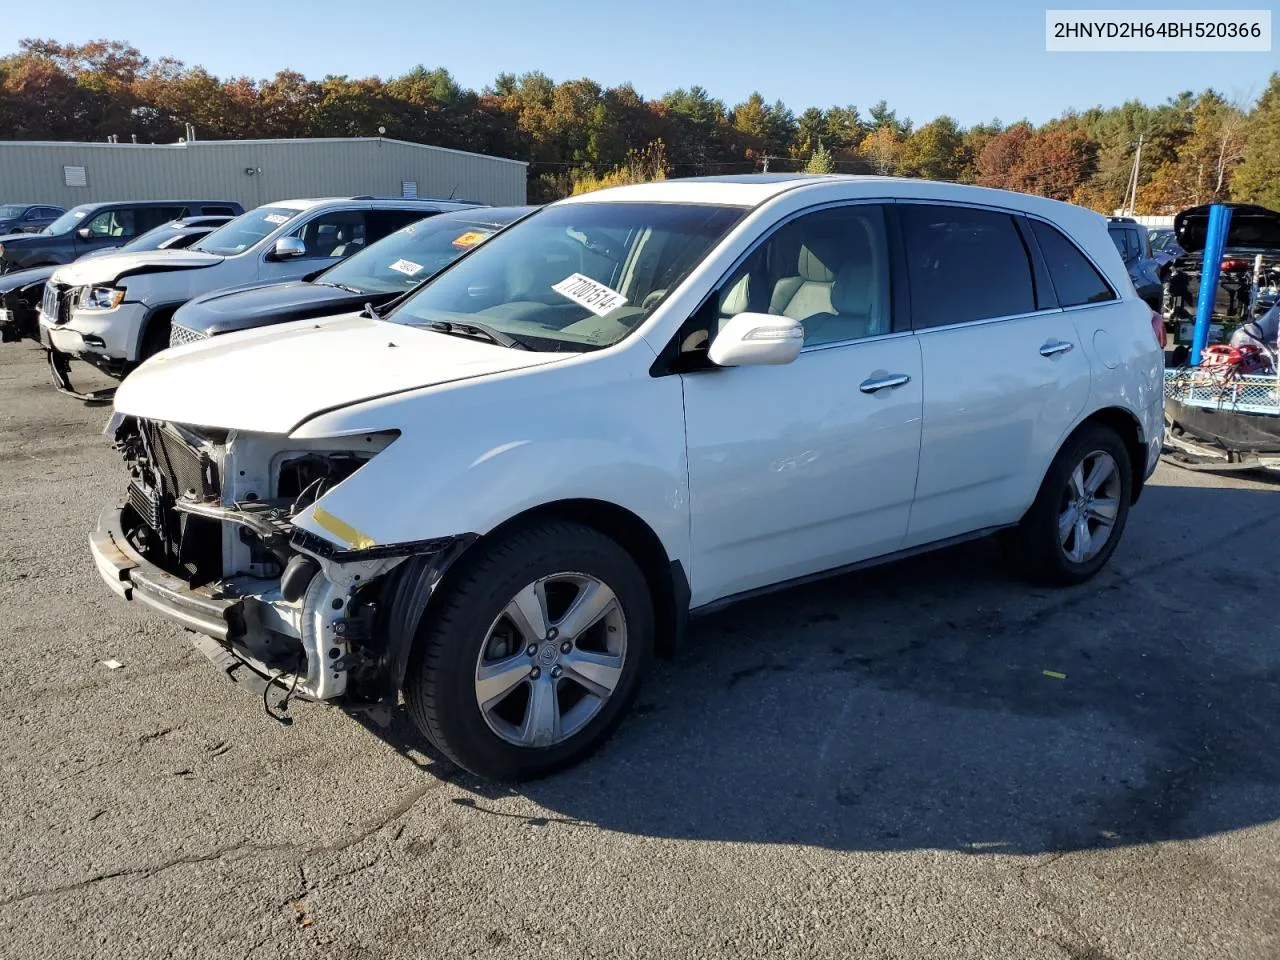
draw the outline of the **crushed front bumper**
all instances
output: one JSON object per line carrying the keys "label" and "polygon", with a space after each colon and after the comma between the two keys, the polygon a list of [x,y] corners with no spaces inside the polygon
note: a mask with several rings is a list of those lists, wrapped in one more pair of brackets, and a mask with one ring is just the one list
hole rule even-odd
{"label": "crushed front bumper", "polygon": [[125,600],[138,600],[188,629],[227,644],[245,633],[244,597],[225,596],[222,591],[213,587],[194,588],[143,558],[128,542],[123,533],[120,507],[105,511],[100,517],[97,529],[90,534],[90,550],[99,573],[110,589]]}

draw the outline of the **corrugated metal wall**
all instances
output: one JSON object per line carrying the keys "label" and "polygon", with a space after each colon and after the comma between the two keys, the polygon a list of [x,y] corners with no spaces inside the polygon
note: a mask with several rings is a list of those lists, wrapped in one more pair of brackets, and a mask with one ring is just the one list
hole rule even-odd
{"label": "corrugated metal wall", "polygon": [[[495,204],[524,204],[526,197],[526,163],[389,139],[350,139],[235,141],[197,141],[183,145],[147,145],[0,141],[0,202],[49,202],[67,207],[86,202],[132,199],[221,199],[238,201],[247,208],[278,199],[369,194],[400,196],[403,181],[415,181],[418,196],[453,196]],[[87,186],[71,188],[65,184],[64,166],[84,167]]]}

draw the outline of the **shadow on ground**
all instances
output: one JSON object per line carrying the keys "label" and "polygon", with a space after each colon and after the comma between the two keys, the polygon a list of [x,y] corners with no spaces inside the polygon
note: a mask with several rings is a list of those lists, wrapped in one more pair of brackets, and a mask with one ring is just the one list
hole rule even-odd
{"label": "shadow on ground", "polygon": [[[1165,486],[1148,489],[1113,566],[1090,585],[1066,591],[1038,591],[1011,579],[993,543],[973,544],[753,601],[695,622],[680,658],[657,665],[632,716],[595,757],[570,772],[516,789],[549,812],[535,821],[588,822],[613,831],[664,837],[809,844],[847,850],[941,849],[1035,854],[1196,837],[1280,818],[1280,758],[1275,749],[1280,710],[1280,641],[1274,585],[1280,502],[1273,491]],[[510,816],[493,803],[512,791],[475,780],[438,760],[425,765],[426,775],[446,775],[473,793],[461,802],[482,815]],[[386,729],[370,728],[408,756],[423,743],[401,710]]]}

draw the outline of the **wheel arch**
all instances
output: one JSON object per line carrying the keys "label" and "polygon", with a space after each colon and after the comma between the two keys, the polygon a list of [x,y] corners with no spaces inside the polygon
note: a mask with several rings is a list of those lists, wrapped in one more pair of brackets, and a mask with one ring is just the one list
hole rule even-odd
{"label": "wheel arch", "polygon": [[641,517],[624,507],[603,500],[576,498],[553,501],[526,510],[508,519],[480,538],[479,542],[491,541],[525,527],[549,521],[571,521],[590,527],[611,538],[626,550],[638,564],[648,583],[654,603],[655,627],[655,652],[668,659],[678,651],[687,624],[691,593],[686,572],[679,560],[671,560],[659,536]]}
{"label": "wheel arch", "polygon": [[1101,425],[1113,430],[1122,440],[1129,454],[1132,468],[1132,487],[1130,499],[1131,504],[1137,503],[1145,483],[1147,456],[1147,445],[1140,420],[1130,411],[1121,407],[1109,406],[1093,412],[1065,437],[1059,447],[1060,450],[1087,426]]}
{"label": "wheel arch", "polygon": [[[141,354],[149,336],[157,324],[170,322],[177,311],[187,301],[178,301],[170,303],[159,304],[149,309],[139,326],[134,344],[134,352],[135,362],[139,363],[148,358]],[[169,343],[166,337],[166,348]]]}

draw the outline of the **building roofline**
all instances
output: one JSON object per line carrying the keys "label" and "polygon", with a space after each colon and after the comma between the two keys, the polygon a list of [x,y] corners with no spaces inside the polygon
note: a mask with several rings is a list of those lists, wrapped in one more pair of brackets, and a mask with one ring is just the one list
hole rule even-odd
{"label": "building roofline", "polygon": [[4,140],[0,140],[0,148],[29,146],[90,148],[101,149],[160,149],[183,150],[193,147],[225,147],[239,145],[252,145],[256,146],[286,144],[362,143],[383,142],[423,149],[514,164],[527,167],[529,162],[468,151],[386,137],[329,137],[325,138],[282,138],[215,140],[198,140],[181,143],[112,143],[84,141]]}

